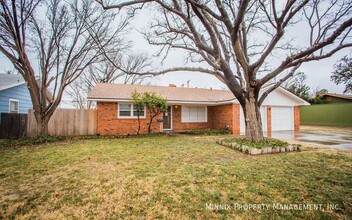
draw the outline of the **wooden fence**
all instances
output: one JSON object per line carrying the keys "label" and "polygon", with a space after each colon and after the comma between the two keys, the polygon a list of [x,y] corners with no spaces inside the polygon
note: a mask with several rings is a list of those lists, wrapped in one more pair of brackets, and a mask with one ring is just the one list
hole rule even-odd
{"label": "wooden fence", "polygon": [[0,138],[8,139],[13,138],[18,138],[25,137],[27,134],[27,114],[9,113],[1,113],[0,134]]}
{"label": "wooden fence", "polygon": [[[57,109],[52,116],[49,122],[48,129],[49,135],[60,135],[64,136],[81,135],[92,135],[97,134],[97,110],[75,109]],[[28,117],[28,125],[27,134],[30,138],[36,136],[39,132],[33,111],[34,110],[29,110]]]}
{"label": "wooden fence", "polygon": [[338,126],[352,126],[352,103],[340,103],[338,104],[319,104],[307,106],[301,106],[300,111],[300,119],[302,125],[315,125]]}

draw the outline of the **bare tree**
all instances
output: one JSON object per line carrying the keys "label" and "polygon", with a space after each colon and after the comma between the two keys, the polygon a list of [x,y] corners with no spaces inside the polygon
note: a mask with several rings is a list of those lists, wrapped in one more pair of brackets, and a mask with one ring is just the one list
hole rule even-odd
{"label": "bare tree", "polygon": [[[148,3],[155,6],[159,16],[150,26],[150,32],[146,32],[145,36],[150,44],[161,46],[160,54],[166,55],[170,49],[180,49],[189,53],[189,61],[199,64],[199,67],[177,67],[153,73],[154,75],[177,71],[195,71],[210,74],[216,77],[226,84],[240,103],[244,111],[247,139],[254,141],[259,141],[263,139],[263,135],[259,108],[268,94],[277,88],[286,80],[292,76],[302,63],[324,59],[345,48],[351,47],[352,1],[326,0],[295,0],[279,1],[257,0],[253,1],[247,0],[236,1],[228,0],[139,0],[120,2],[114,5],[107,5],[105,1],[97,0],[106,9],[129,7]],[[300,36],[307,44],[296,42],[291,36],[300,29],[306,29]],[[261,94],[261,88],[275,77],[279,79]]]}
{"label": "bare tree", "polygon": [[139,84],[146,83],[146,79],[151,76],[146,75],[126,74],[132,72],[140,72],[147,68],[151,66],[150,59],[144,54],[122,55],[127,52],[124,47],[120,52],[103,59],[102,62],[96,63],[90,66],[76,81],[71,84],[66,92],[70,97],[75,107],[81,109],[86,109],[95,108],[94,103],[87,101],[87,95],[91,90],[97,83],[110,83],[119,82],[125,84]]}
{"label": "bare tree", "polygon": [[[36,120],[40,128],[40,135],[48,135],[48,122],[61,100],[66,87],[70,84],[93,63],[99,62],[102,56],[114,52],[114,48],[108,46],[117,44],[120,39],[118,35],[127,25],[127,20],[116,24],[114,13],[105,11],[98,7],[94,1],[86,0],[61,1],[57,0],[0,0],[0,51],[8,58],[23,77],[27,84],[32,101]],[[38,76],[40,80],[40,84],[35,80]],[[34,67],[39,63],[38,70]],[[99,38],[99,45],[96,44]],[[51,94],[48,94],[49,89]]]}

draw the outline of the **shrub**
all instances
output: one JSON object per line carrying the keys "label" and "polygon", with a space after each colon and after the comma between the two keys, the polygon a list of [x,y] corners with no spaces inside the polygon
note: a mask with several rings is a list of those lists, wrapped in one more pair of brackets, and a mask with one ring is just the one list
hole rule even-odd
{"label": "shrub", "polygon": [[252,142],[244,138],[230,138],[226,139],[223,139],[222,142],[229,143],[235,143],[241,145],[241,146],[244,145],[249,147],[261,149],[261,148],[268,147],[276,148],[277,147],[287,147],[289,144],[287,142],[276,139],[270,138],[266,138],[262,141],[258,142]]}
{"label": "shrub", "polygon": [[183,134],[200,135],[211,135],[224,134],[228,134],[232,133],[228,130],[224,130],[210,129],[202,129],[200,130],[193,130],[189,131],[181,132]]}

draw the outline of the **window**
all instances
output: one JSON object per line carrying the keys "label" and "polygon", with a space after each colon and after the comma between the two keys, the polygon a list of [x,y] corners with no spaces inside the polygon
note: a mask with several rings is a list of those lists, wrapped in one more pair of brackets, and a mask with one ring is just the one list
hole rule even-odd
{"label": "window", "polygon": [[9,102],[9,112],[12,113],[19,113],[19,102],[18,100],[10,99]]}
{"label": "window", "polygon": [[133,105],[133,116],[136,117],[138,116],[138,110],[139,112],[140,117],[144,117],[144,105],[143,107],[139,107],[138,109],[138,107]]}
{"label": "window", "polygon": [[[119,109],[118,114],[119,118],[137,118],[138,116],[137,107],[132,104],[124,103],[120,103],[118,109]],[[140,118],[145,118],[145,106],[139,109],[140,113]]]}
{"label": "window", "polygon": [[129,117],[131,116],[131,112],[132,106],[131,104],[120,104],[119,107],[119,116],[124,117]]}
{"label": "window", "polygon": [[182,112],[181,121],[184,122],[207,122],[207,107],[205,106],[182,106]]}

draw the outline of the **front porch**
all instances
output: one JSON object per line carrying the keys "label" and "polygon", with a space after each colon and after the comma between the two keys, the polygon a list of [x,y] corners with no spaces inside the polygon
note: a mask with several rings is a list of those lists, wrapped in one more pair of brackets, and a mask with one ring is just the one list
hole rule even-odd
{"label": "front porch", "polygon": [[231,131],[231,133],[238,134],[240,133],[240,108],[239,104],[212,105],[178,104],[170,105],[167,112],[163,113],[162,131],[166,131],[168,132],[172,131],[179,132],[193,130],[211,129],[224,130],[226,129]]}

